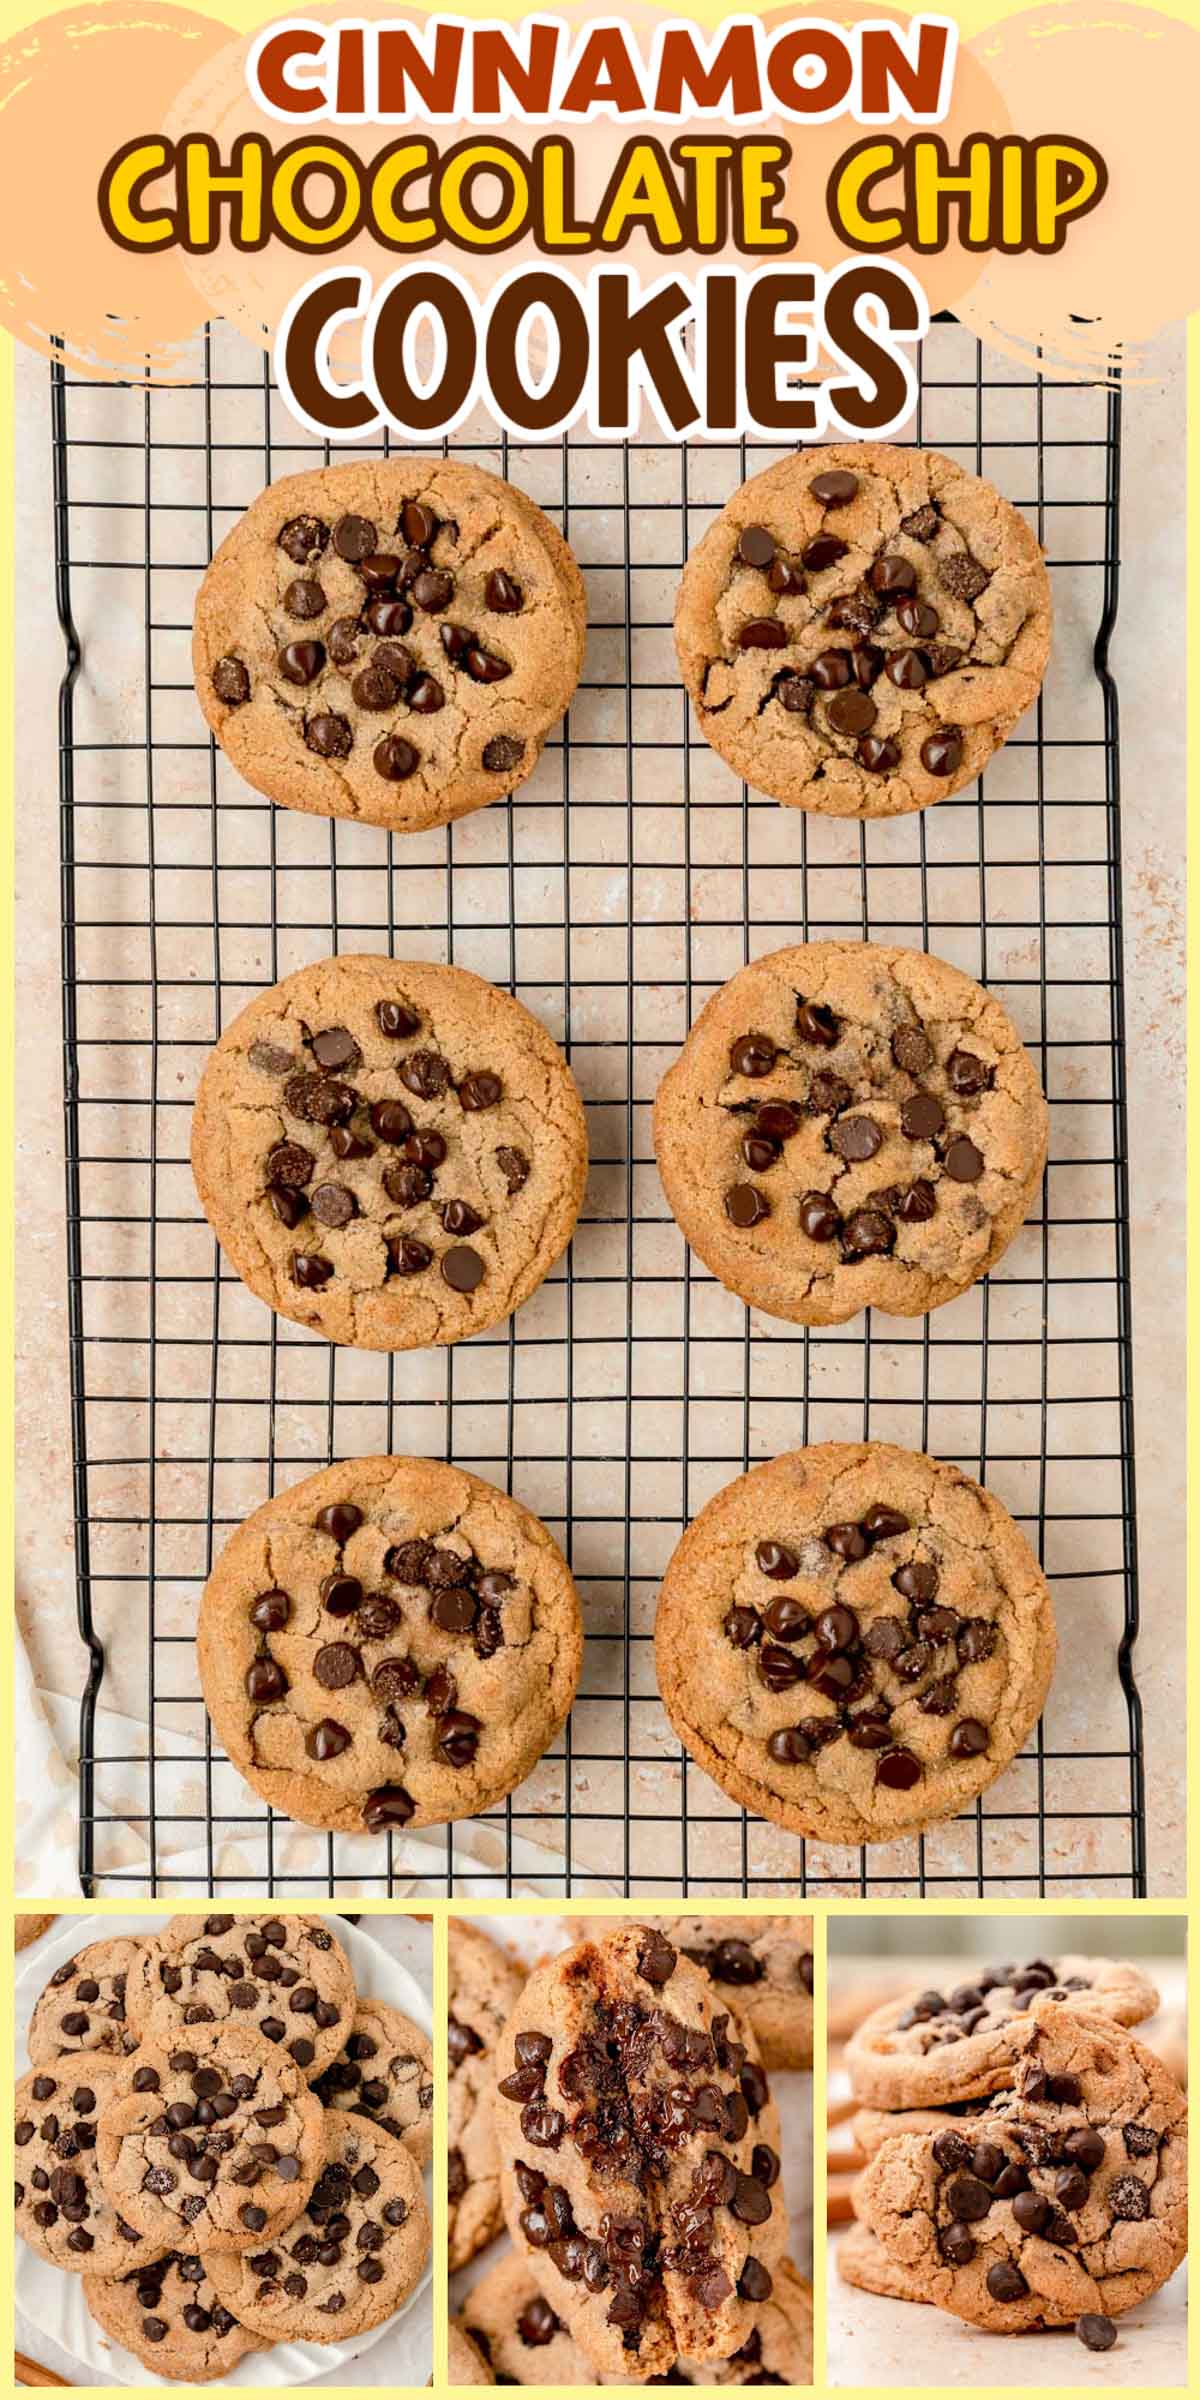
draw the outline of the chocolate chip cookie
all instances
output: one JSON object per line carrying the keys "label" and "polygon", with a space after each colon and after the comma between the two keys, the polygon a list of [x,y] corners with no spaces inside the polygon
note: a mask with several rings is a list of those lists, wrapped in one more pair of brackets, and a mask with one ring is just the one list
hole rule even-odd
{"label": "chocolate chip cookie", "polygon": [[201,1203],[222,1248],[244,1283],[273,1309],[333,1341],[365,1349],[397,1350],[456,1342],[509,1316],[542,1281],[571,1238],[587,1178],[587,1141],[582,1105],[570,1070],[550,1036],[519,1002],[462,968],[346,955],[307,966],[254,1000],[224,1032],[201,1077],[193,1120],[192,1166]]}
{"label": "chocolate chip cookie", "polygon": [[27,2038],[28,2056],[34,2066],[84,2052],[122,2059],[137,2046],[137,2035],[127,2020],[126,1999],[127,1979],[144,1951],[145,1944],[122,1936],[91,1943],[56,1969],[34,2007]]}
{"label": "chocolate chip cookie", "polygon": [[338,2055],[315,2080],[315,2089],[327,2108],[354,2111],[402,2142],[418,2165],[426,2165],[431,2154],[433,2095],[432,2055],[428,2037],[401,2012],[376,2000],[359,2000],[351,2029]]}
{"label": "chocolate chip cookie", "polygon": [[886,2141],[902,2133],[937,2133],[947,2129],[968,2130],[989,2105],[989,2095],[982,2094],[969,2099],[948,2101],[942,2106],[899,2108],[866,2107],[856,2110],[852,2120],[852,2131],[856,2147],[868,2161]]}
{"label": "chocolate chip cookie", "polygon": [[956,1813],[992,1782],[1018,1751],[1038,1718],[1053,1671],[1056,1642],[1050,1590],[1024,1538],[995,1497],[948,1464],[883,1443],[825,1443],[761,1464],[716,1494],[685,1533],[668,1565],[656,1616],[656,1663],[661,1695],[681,1741],[724,1791],[749,1810],[818,1840],[840,1843],[889,1841]]}
{"label": "chocolate chip cookie", "polygon": [[982,1965],[946,1991],[923,1989],[882,2007],[864,2021],[846,2047],[845,2064],[855,2096],[888,2110],[940,2107],[998,2091],[1012,2080],[1012,2025],[1027,2016],[1036,2001],[1105,2016],[1126,2027],[1150,2017],[1158,2005],[1158,1992],[1136,1965],[1128,1962],[1064,1954],[1057,1958]]}
{"label": "chocolate chip cookie", "polygon": [[[719,1992],[753,2033],[763,2065],[769,2069],[808,2069],[812,2063],[813,1938],[811,1917],[703,1916],[675,1915],[643,1920],[662,1932],[711,1977]],[[598,1940],[612,1927],[612,1919],[584,1919],[582,1929]]]}
{"label": "chocolate chip cookie", "polygon": [[460,1469],[436,1462],[385,1457],[339,1463],[270,1500],[233,1535],[202,1594],[198,1638],[200,1673],[209,1713],[230,1758],[256,1791],[283,1814],[326,1829],[378,1833],[451,1821],[488,1807],[524,1780],[559,1731],[572,1701],[583,1655],[579,1600],[566,1563],[545,1527],[515,1501]]}
{"label": "chocolate chip cookie", "polygon": [[1044,1996],[1005,2026],[1012,2089],[998,2096],[971,2132],[899,2137],[885,2144],[861,2176],[856,2199],[862,2216],[892,2258],[921,2281],[936,2304],[984,2329],[1010,2332],[1075,2322],[1089,2313],[1114,2317],[1142,2302],[1163,2284],[1186,2254],[1187,2129],[1185,2097],[1158,2060],[1111,2020],[1062,2007]]}
{"label": "chocolate chip cookie", "polygon": [[208,2265],[215,2289],[228,2310],[266,2339],[338,2343],[380,2324],[402,2305],[421,2275],[431,2250],[429,2218],[419,2169],[401,2142],[362,2118],[343,2112],[326,2112],[324,2162],[303,2214],[270,2243],[241,2255],[212,2256]]}
{"label": "chocolate chip cookie", "polygon": [[928,2301],[928,2295],[919,2277],[901,2266],[893,2259],[866,2225],[855,2222],[838,2238],[834,2253],[836,2268],[841,2280],[853,2287],[879,2296],[921,2303]]}
{"label": "chocolate chip cookie", "polygon": [[146,2265],[158,2256],[162,2244],[137,2227],[102,2184],[97,2153],[98,2118],[113,2090],[119,2062],[98,2054],[83,2060],[69,2059],[33,2070],[18,2081],[14,2098],[15,2226],[22,2238],[48,2262],[73,2273],[120,2274],[125,2268]]}
{"label": "chocolate chip cookie", "polygon": [[19,1952],[33,1943],[57,1920],[55,1914],[19,1914],[14,1917],[14,1951]]}
{"label": "chocolate chip cookie", "polygon": [[[629,2384],[629,2377],[599,2375],[540,2292],[520,2255],[510,2252],[480,2278],[465,2302],[463,2324],[476,2351],[485,2353],[496,2373],[492,2380],[544,2387]],[[680,2359],[656,2381],[696,2384],[779,2383],[798,2387],[812,2382],[812,2289],[786,2258],[773,2267],[773,2292],[760,2306],[757,2323],[738,2352],[727,2361],[701,2363]],[[484,2379],[480,2372],[450,2378],[462,2382]]]}
{"label": "chocolate chip cookie", "polygon": [[286,2051],[235,2023],[188,2026],[186,2035],[148,2040],[115,2071],[102,2105],[96,2143],[101,2177],[110,2200],[123,2217],[164,2249],[179,2249],[184,2237],[194,2241],[211,2266],[211,2253],[257,2249],[286,2229],[304,2208],[322,2161],[326,2114]]}
{"label": "chocolate chip cookie", "polygon": [[953,1298],[994,1267],[1023,1223],[1040,1185],[1047,1150],[1047,1110],[1033,1065],[1004,1009],[964,973],[922,952],[849,942],[821,942],[780,950],[743,968],[707,1003],[658,1091],[654,1115],[655,1148],[668,1203],[688,1242],[727,1289],[771,1315],[806,1324],[839,1324],[870,1305],[895,1316],[922,1314]]}
{"label": "chocolate chip cookie", "polygon": [[263,2347],[259,2337],[238,2323],[218,2297],[203,2260],[195,2254],[170,2253],[151,2266],[113,2279],[89,2273],[82,2287],[91,2316],[122,2348],[161,2379],[198,2383],[218,2380],[231,2371],[243,2357]]}
{"label": "chocolate chip cookie", "polygon": [[624,1924],[600,1942],[583,1942],[534,1972],[525,1985],[498,2047],[495,2114],[505,2213],[510,2232],[542,2295],[596,2368],[640,2383],[664,2373],[679,2355],[708,2363],[730,2359],[754,2332],[786,2242],[777,2115],[749,2034],[720,2005],[713,1983],[662,1934],[645,1925]]}
{"label": "chocolate chip cookie", "polygon": [[313,1916],[255,1917],[214,1914],[205,1918],[184,1915],[171,1919],[152,1943],[137,1946],[141,1953],[131,1970],[128,1992],[129,2015],[139,2040],[175,2041],[198,2025],[234,2023],[281,2047],[310,2082],[336,2057],[353,2024],[356,2002],[353,1979],[345,1951],[323,1919]]}
{"label": "chocolate chip cookie", "polygon": [[743,483],[690,556],[679,592],[674,631],[681,669],[707,742],[753,787],[789,804],[837,816],[885,817],[923,808],[973,782],[1038,695],[1051,648],[1051,590],[1039,543],[1021,515],[992,486],[939,453],[866,443],[800,451]]}
{"label": "chocolate chip cookie", "polygon": [[511,792],[528,776],[571,699],[582,665],[587,613],[586,594],[574,557],[557,529],[527,496],[482,468],[432,456],[359,461],[291,476],[267,487],[221,544],[203,581],[194,618],[193,666],[200,707],[231,762],[251,785],[287,807],[411,832],[448,821]]}
{"label": "chocolate chip cookie", "polygon": [[448,2252],[451,2271],[461,2267],[500,2232],[504,2220],[500,2194],[500,2165],[493,2120],[494,2060],[500,2037],[523,1986],[523,1970],[504,1954],[482,1929],[463,1918],[448,1920]]}
{"label": "chocolate chip cookie", "polygon": [[[461,2319],[451,2318],[447,2331],[447,2382],[452,2387],[486,2386],[495,2382],[495,2377],[477,2345],[468,2333]],[[431,2387],[435,2379],[430,2377]]]}

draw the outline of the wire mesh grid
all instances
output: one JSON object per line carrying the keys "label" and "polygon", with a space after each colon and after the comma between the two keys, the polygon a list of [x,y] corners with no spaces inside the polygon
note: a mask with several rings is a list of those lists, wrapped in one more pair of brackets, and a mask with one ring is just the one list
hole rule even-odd
{"label": "wire mesh grid", "polygon": [[[1116,692],[1106,664],[1118,593],[1119,392],[1048,384],[940,320],[922,345],[920,399],[902,438],[944,449],[999,485],[1038,528],[1056,588],[1056,649],[1041,701],[975,787],[923,814],[862,826],[783,809],[740,786],[690,725],[669,633],[685,553],[742,476],[781,454],[765,445],[563,442],[522,447],[473,422],[445,446],[511,476],[559,521],[583,565],[591,614],[585,675],[568,719],[519,794],[439,832],[410,839],[276,809],[239,781],[207,736],[191,690],[189,645],[195,591],[213,548],[264,482],[323,455],[285,412],[261,357],[222,326],[203,337],[188,388],[99,387],[51,369],[58,593],[68,653],[60,727],[69,1306],[79,1626],[90,1655],[81,1712],[80,1867],[85,1889],[404,1889],[504,1891],[534,1875],[547,1893],[1126,1894],[1145,1890],[1145,1809],[1134,1655],[1137,1621]],[[742,1815],[681,1752],[658,1701],[651,1648],[656,1584],[684,1522],[734,1473],[782,1449],[826,1438],[890,1438],[953,1460],[991,1485],[1030,1535],[1054,1588],[1062,1647],[1046,1715],[1024,1756],[953,1824],[863,1852],[816,1847]],[[456,1349],[391,1358],[331,1349],[253,1301],[215,1251],[186,1166],[191,1098],[209,1046],[248,997],[296,966],[340,948],[452,959],[516,991],[563,1043],[588,1104],[592,1175],[573,1250],[513,1321]],[[699,1267],[671,1222],[653,1164],[648,1113],[656,1085],[705,997],[752,954],[820,935],[875,938],[933,950],[989,984],[1018,1020],[1051,1101],[1051,1154],[1040,1203],[992,1277],[925,1321],[877,1318],[812,1332],[751,1314]],[[265,1497],[331,1459],[380,1450],[446,1456],[512,1490],[560,1536],[581,1586],[588,1635],[582,1686],[566,1732],[524,1787],[485,1816],[396,1847],[314,1836],[301,1853],[215,1748],[196,1680],[192,1631],[203,1578],[232,1527]]]}

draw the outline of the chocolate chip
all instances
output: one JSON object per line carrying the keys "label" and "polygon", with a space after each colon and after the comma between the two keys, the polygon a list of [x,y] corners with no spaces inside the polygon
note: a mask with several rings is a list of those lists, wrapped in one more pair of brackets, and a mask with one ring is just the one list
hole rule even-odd
{"label": "chocolate chip", "polygon": [[362,580],[372,594],[389,592],[396,586],[402,571],[403,561],[394,551],[379,552],[373,551],[358,561]]}
{"label": "chocolate chip", "polygon": [[821,534],[811,539],[801,552],[803,565],[812,572],[820,572],[835,564],[847,554],[848,545],[837,537],[829,534]]}
{"label": "chocolate chip", "polygon": [[511,664],[473,641],[463,661],[468,676],[475,682],[486,685],[493,684],[509,676],[512,671]]}
{"label": "chocolate chip", "polygon": [[362,1811],[364,1825],[368,1831],[381,1831],[408,1823],[415,1811],[415,1803],[403,1787],[395,1785],[384,1785],[369,1794]]}
{"label": "chocolate chip", "polygon": [[802,1196],[799,1204],[798,1219],[801,1230],[808,1239],[821,1244],[836,1238],[840,1224],[838,1212],[827,1195],[813,1190]]}
{"label": "chocolate chip", "polygon": [[863,1114],[840,1118],[831,1129],[829,1139],[831,1148],[847,1162],[858,1163],[867,1161],[880,1150],[883,1140],[882,1130],[875,1120]]}
{"label": "chocolate chip", "polygon": [[1077,2321],[1075,2330],[1082,2345],[1094,2352],[1103,2352],[1112,2348],[1117,2338],[1117,2329],[1113,2321],[1102,2313],[1089,2311],[1082,2314]]}
{"label": "chocolate chip", "polygon": [[962,762],[963,744],[960,731],[954,727],[948,727],[927,737],[920,750],[921,762],[929,773],[939,776],[949,776],[955,773]]}
{"label": "chocolate chip", "polygon": [[976,2244],[963,2223],[956,2222],[940,2230],[938,2237],[939,2248],[944,2258],[951,2264],[962,2266],[970,2263],[976,2255]]}
{"label": "chocolate chip", "polygon": [[835,691],[852,684],[852,670],[848,652],[841,648],[830,648],[817,655],[808,671],[814,683],[822,690]]}
{"label": "chocolate chip", "polygon": [[437,1748],[449,1764],[458,1769],[472,1763],[477,1751],[481,1720],[463,1711],[452,1710],[437,1719],[435,1727],[435,1739]]}
{"label": "chocolate chip", "polygon": [[989,1620],[978,1618],[966,1619],[956,1635],[956,1645],[960,1661],[965,1665],[985,1660],[994,1653],[998,1636],[996,1628]]}
{"label": "chocolate chip", "polygon": [[304,514],[288,520],[277,535],[277,543],[296,564],[308,564],[313,555],[323,552],[329,540],[329,530],[326,524],[316,516]]}
{"label": "chocolate chip", "polygon": [[[393,642],[408,631],[412,622],[412,612],[406,601],[392,596],[375,596],[367,603],[365,614],[367,625],[376,636]],[[410,653],[406,653],[406,673],[412,672],[417,664]],[[347,649],[347,661],[357,655],[357,640],[353,647]],[[341,620],[342,626],[353,626],[353,620]],[[330,647],[333,656],[332,632],[331,628]]]}
{"label": "chocolate chip", "polygon": [[868,771],[881,773],[890,772],[900,764],[901,754],[899,744],[890,738],[883,738],[868,733],[857,743],[856,754],[859,761]]}
{"label": "chocolate chip", "polygon": [[1151,2212],[1150,2196],[1146,2186],[1136,2175],[1122,2174],[1114,2179],[1108,2193],[1109,2208],[1114,2219],[1125,2221],[1139,2221],[1148,2218]]}
{"label": "chocolate chip", "polygon": [[1009,2261],[1002,2260],[994,2263],[987,2271],[986,2286],[991,2297],[1001,2302],[1012,2302],[1027,2294],[1029,2287],[1025,2277],[1017,2267]]}
{"label": "chocolate chip", "polygon": [[245,1689],[250,1700],[257,1706],[265,1706],[283,1697],[289,1688],[288,1679],[282,1667],[267,1654],[253,1660],[245,1678]]}
{"label": "chocolate chip", "polygon": [[946,2204],[955,2220],[963,2224],[981,2221],[988,2213],[992,2204],[992,2195],[985,2184],[970,2171],[954,2174],[945,2188]]}
{"label": "chocolate chip", "polygon": [[1068,2135],[1063,2145],[1064,2154],[1087,2175],[1093,2174],[1105,2157],[1106,2145],[1102,2136],[1091,2127],[1077,2129]]}
{"label": "chocolate chip", "polygon": [[987,1751],[989,1739],[987,1729],[979,1720],[964,1717],[954,1728],[950,1736],[949,1749],[954,1757],[964,1759],[979,1756]]}
{"label": "chocolate chip", "polygon": [[789,1642],[797,1641],[806,1635],[812,1621],[807,1610],[801,1602],[787,1595],[780,1595],[769,1603],[764,1613],[763,1624],[778,1641]]}
{"label": "chocolate chip", "polygon": [[924,1179],[918,1179],[899,1198],[896,1205],[896,1214],[904,1223],[926,1222],[935,1215],[937,1205],[935,1187]]}
{"label": "chocolate chip", "polygon": [[738,555],[742,562],[755,568],[764,568],[770,565],[776,554],[776,540],[765,527],[756,524],[745,527],[740,534],[737,546]]}
{"label": "chocolate chip", "polygon": [[324,667],[326,655],[324,645],[319,641],[308,639],[287,644],[279,653],[277,663],[280,674],[291,683],[303,686],[312,682]]}
{"label": "chocolate chip", "polygon": [[419,765],[419,754],[412,744],[399,735],[389,734],[377,745],[373,753],[373,765],[383,780],[402,781],[411,776]]}
{"label": "chocolate chip", "polygon": [[515,768],[524,757],[526,744],[523,739],[507,734],[492,737],[485,746],[482,755],[482,765],[490,772],[508,772]]}
{"label": "chocolate chip", "polygon": [[307,747],[317,755],[326,758],[343,758],[349,755],[353,745],[352,729],[348,721],[339,714],[327,711],[307,720],[304,729],[304,739]]}
{"label": "chocolate chip", "polygon": [[243,705],[249,698],[251,689],[249,673],[243,662],[229,653],[216,660],[212,676],[212,684],[215,695],[227,706],[236,707]]}
{"label": "chocolate chip", "polygon": [[523,605],[523,593],[521,587],[506,574],[505,570],[495,569],[490,572],[485,582],[485,603],[490,610],[500,613],[517,613]]}
{"label": "chocolate chip", "polygon": [[742,625],[738,634],[738,645],[743,650],[776,650],[786,646],[789,638],[786,627],[778,618],[766,616],[749,620]]}
{"label": "chocolate chip", "polygon": [[902,1104],[900,1119],[901,1128],[907,1139],[932,1142],[941,1131],[945,1122],[945,1115],[941,1103],[934,1095],[924,1092],[916,1092]]}
{"label": "chocolate chip", "polygon": [[851,688],[835,693],[826,706],[826,719],[834,731],[847,735],[863,734],[876,722],[877,709],[866,692],[852,685]]}
{"label": "chocolate chip", "polygon": [[740,1229],[749,1229],[770,1215],[770,1203],[756,1187],[748,1184],[737,1184],[726,1189],[723,1198],[724,1210],[731,1223]]}
{"label": "chocolate chip", "polygon": [[930,606],[915,597],[910,596],[900,600],[896,606],[895,614],[902,629],[911,635],[927,638],[938,632],[940,621],[937,612]]}
{"label": "chocolate chip", "polygon": [[356,704],[366,712],[380,712],[392,707],[400,696],[401,684],[389,670],[376,662],[364,667],[354,678],[351,686],[352,696]]}
{"label": "chocolate chip", "polygon": [[814,687],[810,678],[787,674],[780,677],[775,688],[777,697],[784,709],[791,713],[802,714],[807,711],[811,701]]}
{"label": "chocolate chip", "polygon": [[314,1188],[310,1200],[311,1211],[318,1222],[328,1228],[337,1229],[347,1225],[357,1213],[357,1203],[353,1193],[345,1187],[334,1183],[326,1183]]}
{"label": "chocolate chip", "polygon": [[958,1135],[948,1144],[943,1161],[945,1169],[952,1179],[961,1183],[973,1183],[983,1175],[985,1162],[981,1153],[972,1141],[965,1135]]}
{"label": "chocolate chip", "polygon": [[916,1075],[921,1074],[932,1064],[934,1055],[932,1045],[923,1029],[915,1024],[899,1027],[892,1035],[891,1048],[893,1059],[904,1071]]}
{"label": "chocolate chip", "polygon": [[447,570],[429,567],[422,570],[414,577],[410,587],[412,599],[424,613],[437,613],[449,604],[455,590],[454,577]]}
{"label": "chocolate chip", "polygon": [[946,1064],[946,1075],[951,1088],[958,1096],[973,1096],[991,1086],[995,1071],[976,1055],[957,1047],[950,1055]]}
{"label": "chocolate chip", "polygon": [[351,563],[360,563],[376,551],[376,527],[370,519],[354,514],[345,514],[336,524],[333,531],[334,548],[343,559]]}
{"label": "chocolate chip", "polygon": [[468,1294],[477,1289],[485,1274],[485,1262],[474,1249],[466,1244],[454,1246],[443,1255],[440,1265],[443,1278],[450,1288],[462,1294]]}
{"label": "chocolate chip", "polygon": [[737,2288],[739,2297],[754,2303],[760,2303],[769,2298],[773,2288],[773,2282],[769,2271],[759,2260],[748,2256],[743,2265]]}
{"label": "chocolate chip", "polygon": [[732,2215],[740,2222],[749,2225],[760,2225],[768,2220],[772,2212],[770,2193],[755,2175],[739,2174],[730,2207]]}
{"label": "chocolate chip", "polygon": [[836,1045],[840,1037],[841,1023],[830,1008],[809,1000],[800,1000],[797,1005],[795,1023],[798,1037],[810,1045],[828,1048]]}
{"label": "chocolate chip", "polygon": [[462,1107],[473,1114],[490,1109],[498,1104],[503,1094],[503,1086],[499,1076],[489,1070],[479,1070],[467,1075],[458,1086],[458,1094]]}
{"label": "chocolate chip", "polygon": [[760,1621],[753,1610],[735,1605],[727,1613],[723,1622],[723,1629],[728,1639],[738,1648],[749,1648],[760,1639],[761,1631]]}
{"label": "chocolate chip", "polygon": [[329,657],[336,665],[346,667],[358,657],[361,641],[361,630],[357,619],[349,617],[335,619],[328,628],[326,637]]}
{"label": "chocolate chip", "polygon": [[854,498],[859,488],[859,478],[848,470],[825,470],[810,480],[809,489],[814,498],[825,508],[836,508],[846,504]]}
{"label": "chocolate chip", "polygon": [[898,1746],[882,1752],[876,1767],[876,1780],[886,1788],[900,1791],[912,1789],[920,1779],[922,1771],[918,1759],[906,1747]]}
{"label": "chocolate chip", "polygon": [[942,586],[955,597],[970,603],[985,589],[990,579],[990,574],[966,549],[938,559],[937,570]]}

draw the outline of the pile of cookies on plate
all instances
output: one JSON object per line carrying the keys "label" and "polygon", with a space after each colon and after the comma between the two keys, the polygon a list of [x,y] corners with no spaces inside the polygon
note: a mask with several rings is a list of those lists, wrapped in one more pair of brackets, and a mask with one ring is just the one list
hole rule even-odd
{"label": "pile of cookies on plate", "polygon": [[1111,2348],[1118,2318],[1157,2291],[1184,2258],[1187,2246],[1187,2106],[1183,2090],[1167,2064],[1134,2033],[1158,2008],[1158,1994],[1136,1965],[1091,1957],[1066,1956],[976,1967],[947,1989],[914,1989],[873,2009],[846,2044],[845,2064],[859,2108],[852,2125],[865,2164],[852,2189],[855,2223],[836,2247],[841,2278],[865,2292],[934,2305],[987,2332],[1013,2333],[1041,2327],[1073,2326],[1087,2348]]}
{"label": "pile of cookies on plate", "polygon": [[576,1920],[574,1945],[528,1973],[480,1927],[459,1918],[449,1922],[449,2267],[454,2274],[508,2231],[511,2245],[473,2281],[450,2328],[450,2382],[558,2386],[602,2383],[807,2384],[812,2376],[812,2289],[789,2258],[785,2186],[798,2167],[781,2155],[779,2112],[767,2075],[810,2068],[812,2055],[812,1931],[806,1918],[700,1918],[679,1915],[635,1921],[615,1917]]}
{"label": "pile of cookies on plate", "polygon": [[424,2033],[395,2009],[358,1992],[345,1950],[322,1917],[177,1916],[153,1936],[98,1939],[58,1966],[36,2004],[28,2031],[29,2066],[15,2093],[15,2229],[44,2260],[81,2278],[88,2309],[107,2335],[164,2380],[212,2381],[274,2342],[341,2343],[378,2326],[400,2309],[423,2275],[431,2246],[422,2168],[430,2156],[433,2094],[430,2045]]}

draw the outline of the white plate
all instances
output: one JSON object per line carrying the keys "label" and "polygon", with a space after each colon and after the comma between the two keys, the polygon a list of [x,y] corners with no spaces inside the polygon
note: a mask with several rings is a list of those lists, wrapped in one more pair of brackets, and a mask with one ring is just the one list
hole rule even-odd
{"label": "white plate", "polygon": [[[16,2242],[15,2300],[17,2311],[86,2368],[126,2385],[163,2389],[162,2380],[105,2335],[87,2310],[80,2276],[63,2272],[40,2258],[25,2242]],[[401,2309],[378,2328],[350,2341],[333,2344],[281,2344],[249,2355],[222,2379],[223,2385],[256,2388],[299,2386],[358,2358],[386,2334],[398,2338],[396,2359],[389,2361],[388,2383],[425,2385],[431,2369],[429,2309],[421,2310],[405,2336],[404,2321],[432,2281],[429,2264]],[[17,1980],[15,1995],[17,2073],[27,2071],[26,2034],[35,2003],[55,1969],[89,1942],[147,1931],[145,1914],[96,1918],[64,1917]],[[359,1994],[384,2001],[402,2011],[429,2034],[433,2030],[429,2003],[414,1976],[366,1932],[331,1915],[328,1920],[346,1950]]]}

